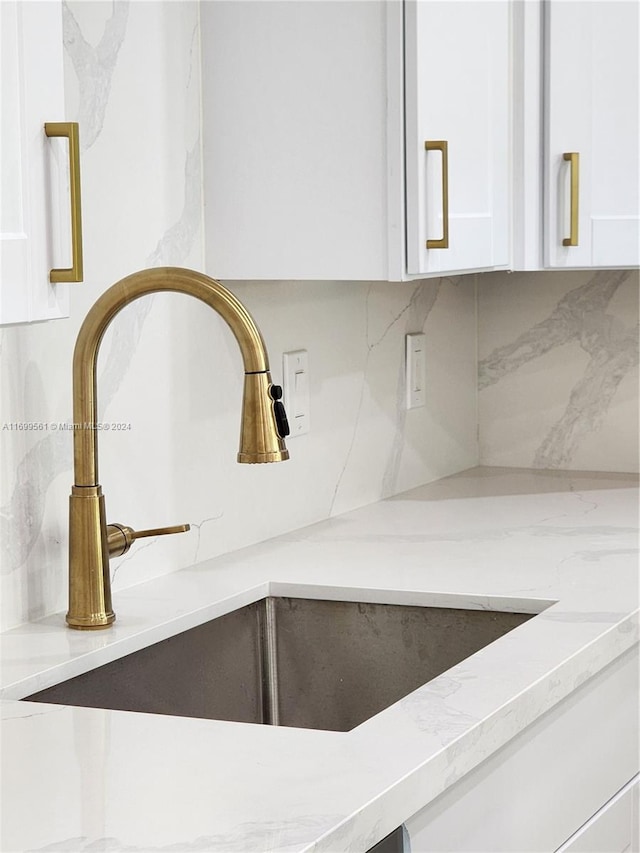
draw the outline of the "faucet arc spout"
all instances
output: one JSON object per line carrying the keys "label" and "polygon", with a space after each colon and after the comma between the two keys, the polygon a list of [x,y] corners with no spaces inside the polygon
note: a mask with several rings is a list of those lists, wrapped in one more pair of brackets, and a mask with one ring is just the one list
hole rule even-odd
{"label": "faucet arc spout", "polygon": [[140,271],[123,278],[105,291],[89,311],[79,331],[73,358],[73,401],[75,486],[98,486],[98,465],[96,431],[93,427],[97,422],[97,360],[100,344],[108,326],[122,308],[141,297],[160,292],[177,292],[193,296],[208,305],[225,320],[236,338],[242,355],[245,373],[266,373],[269,369],[266,348],[260,332],[251,315],[235,296],[217,281],[199,272],[180,268],[165,267]]}

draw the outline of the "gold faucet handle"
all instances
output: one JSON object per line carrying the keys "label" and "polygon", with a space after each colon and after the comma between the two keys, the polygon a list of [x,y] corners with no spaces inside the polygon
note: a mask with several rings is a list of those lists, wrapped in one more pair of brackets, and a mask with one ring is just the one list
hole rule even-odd
{"label": "gold faucet handle", "polygon": [[127,526],[116,523],[107,526],[107,540],[109,557],[116,557],[124,555],[129,549],[134,540],[142,538],[186,532],[190,530],[190,524],[177,525],[161,528],[148,529],[137,531]]}
{"label": "gold faucet handle", "polygon": [[178,525],[161,528],[150,529],[139,531],[131,531],[131,537],[133,540],[141,538],[187,532],[191,529],[189,524],[181,524],[183,525]]}

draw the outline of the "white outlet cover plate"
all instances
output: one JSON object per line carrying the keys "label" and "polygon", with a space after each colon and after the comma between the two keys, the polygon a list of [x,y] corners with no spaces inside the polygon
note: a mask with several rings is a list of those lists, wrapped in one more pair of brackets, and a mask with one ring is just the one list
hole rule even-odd
{"label": "white outlet cover plate", "polygon": [[305,349],[283,353],[283,383],[284,403],[290,428],[290,438],[308,433],[310,429],[310,405],[308,371],[308,353]]}
{"label": "white outlet cover plate", "polygon": [[422,333],[406,334],[406,369],[405,373],[406,383],[406,401],[407,409],[418,408],[426,405],[426,335]]}

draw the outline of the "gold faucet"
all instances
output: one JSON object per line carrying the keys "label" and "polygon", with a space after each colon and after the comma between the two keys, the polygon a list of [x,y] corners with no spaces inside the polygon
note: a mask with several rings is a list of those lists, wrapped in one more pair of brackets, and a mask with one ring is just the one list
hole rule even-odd
{"label": "gold faucet", "polygon": [[108,325],[123,307],[143,296],[158,292],[178,292],[190,295],[204,302],[217,312],[228,324],[240,347],[245,371],[240,444],[237,461],[244,463],[276,462],[290,458],[284,440],[289,430],[281,400],[281,389],[271,383],[267,352],[259,330],[249,313],[236,297],[218,282],[201,273],[185,269],[167,267],[139,271],[117,282],[102,295],[90,310],[79,331],[73,358],[74,480],[70,500],[69,563],[69,610],[65,619],[70,627],[78,629],[98,629],[107,627],[116,619],[112,608],[109,557],[125,554],[136,538],[187,531],[190,525],[139,531],[120,524],[107,525],[104,498],[98,479],[96,369],[99,346]]}

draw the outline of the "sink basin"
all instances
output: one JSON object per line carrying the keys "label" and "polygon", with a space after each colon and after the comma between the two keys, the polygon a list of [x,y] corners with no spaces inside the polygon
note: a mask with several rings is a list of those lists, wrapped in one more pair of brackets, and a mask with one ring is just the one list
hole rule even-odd
{"label": "sink basin", "polygon": [[31,696],[27,700],[140,712],[340,731],[351,729],[531,618],[533,614],[270,596]]}

